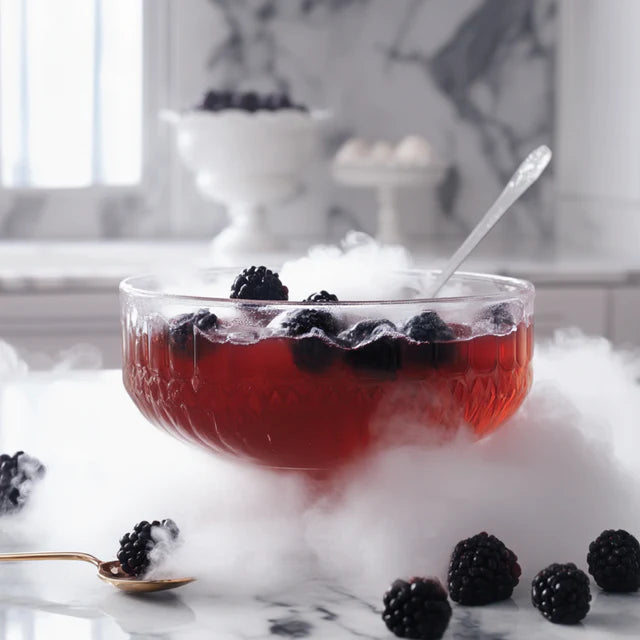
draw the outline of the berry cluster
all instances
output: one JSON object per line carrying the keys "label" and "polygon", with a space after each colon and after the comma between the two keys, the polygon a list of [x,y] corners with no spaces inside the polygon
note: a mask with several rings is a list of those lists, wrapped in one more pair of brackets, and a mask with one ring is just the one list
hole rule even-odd
{"label": "berry cluster", "polygon": [[261,301],[284,301],[288,300],[288,288],[282,284],[278,274],[263,266],[256,267],[252,266],[242,271],[235,279],[231,287],[230,298]]}
{"label": "berry cluster", "polygon": [[[365,319],[348,326],[330,310],[330,305],[339,302],[337,295],[322,289],[308,296],[302,303],[316,306],[283,313],[277,324],[281,335],[292,338],[291,349],[295,363],[303,370],[320,373],[341,356],[352,368],[383,376],[395,375],[405,361],[438,366],[451,359],[453,351],[444,347],[443,343],[450,343],[460,336],[465,336],[465,327],[447,324],[435,311],[424,311],[412,317],[399,327],[388,319]],[[230,298],[255,302],[266,301],[287,301],[289,296],[288,287],[283,284],[278,274],[264,266],[251,266],[238,274],[231,285]],[[210,310],[200,309],[197,313],[185,314],[173,318],[169,324],[169,342],[175,348],[188,348],[194,335],[199,332],[210,333],[218,329],[218,319]],[[253,309],[254,320],[264,318],[270,320],[275,316]],[[503,322],[509,310],[496,311],[496,322]]]}
{"label": "berry cluster", "polygon": [[[456,544],[449,563],[448,582],[449,597],[455,602],[469,606],[485,605],[510,598],[522,572],[516,555],[495,536],[483,532]],[[442,637],[451,617],[451,608],[448,603],[446,593],[438,581],[433,579],[414,578],[408,582],[397,579],[383,597],[384,608],[382,618],[389,629],[398,637],[430,639]],[[590,609],[591,596],[589,577],[573,563],[560,564],[554,563],[537,573],[531,584],[531,602],[547,620],[560,624],[575,624],[584,619]],[[590,544],[587,559],[589,571],[598,585],[607,592],[631,592],[640,589],[640,544],[634,536],[623,530],[606,530]]]}
{"label": "berry cluster", "polygon": [[214,112],[231,109],[237,109],[249,112],[253,112],[261,110],[268,111],[276,111],[290,109],[304,112],[308,111],[307,107],[293,102],[287,93],[275,93],[261,94],[252,91],[244,92],[208,90],[197,108],[201,110]]}

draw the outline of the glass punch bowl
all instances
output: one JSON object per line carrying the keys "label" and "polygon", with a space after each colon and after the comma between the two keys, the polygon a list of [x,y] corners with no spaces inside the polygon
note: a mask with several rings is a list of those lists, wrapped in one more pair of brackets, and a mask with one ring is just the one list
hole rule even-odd
{"label": "glass punch bowl", "polygon": [[[460,294],[436,299],[407,298],[400,300],[314,303],[241,300],[206,296],[214,280],[232,281],[236,271],[219,269],[198,273],[188,287],[170,286],[157,276],[132,277],[121,284],[124,384],[133,401],[151,423],[173,435],[218,454],[277,469],[332,470],[360,457],[381,443],[392,442],[394,433],[406,429],[452,429],[467,424],[481,437],[495,429],[515,412],[529,391],[532,376],[534,286],[524,281],[491,275],[458,273],[450,281]],[[419,283],[434,276],[431,272],[415,270],[402,275]],[[419,285],[406,291],[420,291]]]}

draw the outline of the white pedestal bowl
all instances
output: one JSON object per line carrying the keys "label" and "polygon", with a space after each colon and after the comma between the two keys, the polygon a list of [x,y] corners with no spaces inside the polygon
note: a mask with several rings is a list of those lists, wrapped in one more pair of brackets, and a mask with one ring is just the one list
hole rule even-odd
{"label": "white pedestal bowl", "polygon": [[215,253],[242,254],[257,251],[267,252],[281,250],[282,244],[268,228],[265,216],[266,206],[290,198],[299,189],[304,171],[314,157],[317,146],[317,130],[320,116],[292,109],[250,112],[231,109],[217,112],[193,111],[180,114],[173,112],[163,114],[176,127],[177,147],[181,160],[195,175],[197,187],[205,197],[225,204],[231,223],[213,239],[211,247]]}

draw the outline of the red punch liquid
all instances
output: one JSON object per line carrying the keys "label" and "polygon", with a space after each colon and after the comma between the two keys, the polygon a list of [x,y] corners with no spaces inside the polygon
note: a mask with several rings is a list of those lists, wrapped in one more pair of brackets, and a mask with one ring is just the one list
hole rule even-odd
{"label": "red punch liquid", "polygon": [[303,356],[312,359],[319,353],[322,365],[317,371],[300,365],[295,351],[302,341],[294,338],[269,337],[251,344],[216,342],[197,332],[181,345],[172,344],[165,328],[148,333],[131,331],[124,339],[124,384],[136,404],[152,423],[172,434],[220,453],[275,468],[332,469],[357,458],[379,438],[391,435],[388,431],[408,425],[456,427],[462,422],[470,424],[479,435],[487,434],[516,411],[529,390],[532,378],[533,327],[522,323],[505,335],[487,335],[451,342],[420,344],[399,336],[393,343],[393,360],[378,367],[377,356],[316,341]]}

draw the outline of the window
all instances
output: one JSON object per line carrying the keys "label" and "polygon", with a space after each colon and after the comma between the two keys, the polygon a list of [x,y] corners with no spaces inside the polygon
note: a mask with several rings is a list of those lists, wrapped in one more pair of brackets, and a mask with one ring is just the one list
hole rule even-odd
{"label": "window", "polygon": [[0,163],[2,185],[12,187],[79,187],[95,184],[137,184],[140,180],[141,167],[142,69],[142,0],[0,0],[0,121],[2,136]]}
{"label": "window", "polygon": [[[157,114],[163,86],[166,59],[162,56],[162,37],[166,36],[168,3],[162,0],[0,0],[0,206],[9,204],[16,213],[37,205],[39,219],[47,217],[42,236],[54,228],[54,235],[110,235],[109,231],[81,219],[78,210],[86,220],[91,213],[117,212],[121,218],[127,217],[123,211],[141,207],[150,190],[150,183],[161,184],[157,166],[150,176],[149,161],[158,157],[159,145],[167,143],[158,133]],[[57,232],[54,214],[72,220],[71,209],[79,225]]]}

